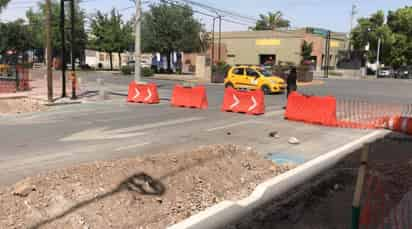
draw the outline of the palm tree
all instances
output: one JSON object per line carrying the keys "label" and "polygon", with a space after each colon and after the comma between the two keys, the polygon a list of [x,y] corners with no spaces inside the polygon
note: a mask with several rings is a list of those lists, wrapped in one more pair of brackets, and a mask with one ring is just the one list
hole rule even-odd
{"label": "palm tree", "polygon": [[286,19],[283,18],[283,15],[281,11],[278,11],[274,12],[270,12],[266,15],[261,14],[259,19],[256,24],[255,28],[252,29],[256,30],[274,30],[278,28],[286,28],[290,27],[290,21]]}
{"label": "palm tree", "polygon": [[10,1],[11,0],[0,0],[0,14],[2,10]]}

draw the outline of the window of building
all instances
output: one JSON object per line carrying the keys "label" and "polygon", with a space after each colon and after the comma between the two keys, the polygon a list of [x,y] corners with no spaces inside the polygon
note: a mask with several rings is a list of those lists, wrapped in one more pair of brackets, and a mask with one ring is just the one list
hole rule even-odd
{"label": "window of building", "polygon": [[102,53],[100,53],[99,56],[99,61],[105,61],[105,55]]}

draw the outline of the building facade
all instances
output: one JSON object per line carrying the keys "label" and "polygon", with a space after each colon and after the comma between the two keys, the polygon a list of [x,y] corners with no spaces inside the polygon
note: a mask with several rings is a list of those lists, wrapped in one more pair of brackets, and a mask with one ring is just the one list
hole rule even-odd
{"label": "building facade", "polygon": [[[326,60],[325,49],[327,40],[325,37],[309,32],[308,29],[296,29],[298,30],[278,31],[254,31],[232,32],[223,32],[221,35],[221,56],[220,60],[224,61],[231,65],[242,64],[263,64],[269,61],[275,64],[289,62],[297,65],[302,62],[301,51],[303,42],[306,41],[313,44],[312,59],[312,63],[318,70],[325,66]],[[337,33],[331,32],[330,47],[329,65],[334,67],[338,63],[341,53],[347,49],[347,38],[345,33]],[[214,51],[214,63],[219,60],[218,56],[219,48],[218,38],[219,34],[215,34]]]}

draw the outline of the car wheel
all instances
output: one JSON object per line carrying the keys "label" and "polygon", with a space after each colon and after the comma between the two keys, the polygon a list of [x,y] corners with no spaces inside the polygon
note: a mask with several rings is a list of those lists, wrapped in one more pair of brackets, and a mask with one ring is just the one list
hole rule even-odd
{"label": "car wheel", "polygon": [[225,88],[234,88],[234,85],[231,83],[226,83],[225,86]]}
{"label": "car wheel", "polygon": [[261,88],[261,89],[264,93],[266,95],[270,94],[271,92],[270,88],[266,85],[263,85]]}

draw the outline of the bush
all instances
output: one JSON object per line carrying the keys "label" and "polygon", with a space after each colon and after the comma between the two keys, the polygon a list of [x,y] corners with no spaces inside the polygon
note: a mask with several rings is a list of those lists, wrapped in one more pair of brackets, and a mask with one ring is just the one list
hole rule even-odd
{"label": "bush", "polygon": [[149,67],[145,67],[143,68],[142,69],[142,76],[145,77],[150,77],[154,75],[154,71],[150,68]]}
{"label": "bush", "polygon": [[223,83],[225,78],[227,77],[227,74],[231,67],[231,66],[227,64],[224,62],[218,62],[217,64],[212,66],[212,76],[213,74],[212,81],[214,83]]}
{"label": "bush", "polygon": [[131,75],[132,73],[132,68],[129,66],[122,66],[121,69],[122,74],[127,75]]}

